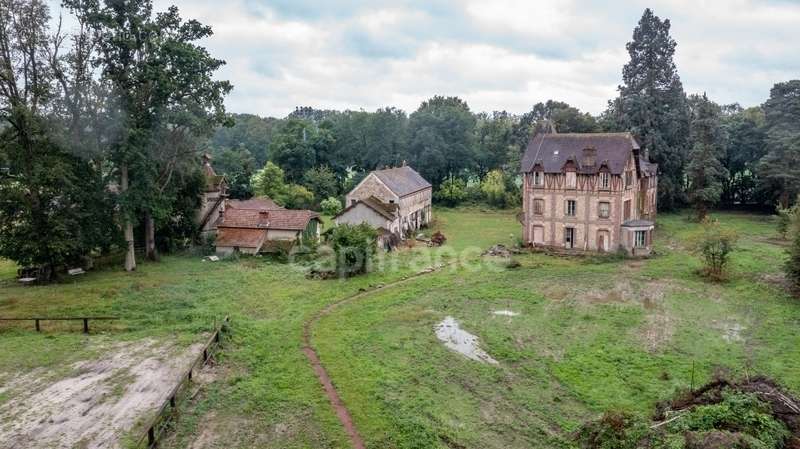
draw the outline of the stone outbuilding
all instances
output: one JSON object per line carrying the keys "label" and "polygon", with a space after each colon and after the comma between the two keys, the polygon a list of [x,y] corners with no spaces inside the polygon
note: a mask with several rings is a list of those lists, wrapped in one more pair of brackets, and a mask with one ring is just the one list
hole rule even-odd
{"label": "stone outbuilding", "polygon": [[225,201],[228,197],[227,191],[228,187],[225,177],[216,173],[211,164],[211,157],[208,153],[202,155],[202,167],[205,178],[205,187],[201,199],[200,207],[197,212],[196,222],[200,231],[201,235],[206,236],[213,235],[216,231],[217,220],[224,208]]}
{"label": "stone outbuilding", "polygon": [[630,133],[572,133],[568,134],[540,133],[531,138],[522,161],[523,181],[523,237],[526,243],[535,247],[546,247],[580,251],[610,252],[622,248],[631,255],[647,255],[651,252],[657,205],[657,165],[649,162],[644,151]]}
{"label": "stone outbuilding", "polygon": [[430,223],[432,219],[432,185],[408,165],[400,167],[374,171],[367,175],[346,197],[346,208],[333,218],[336,224],[354,224],[367,223],[377,229],[382,228],[383,235],[388,232],[402,238],[412,235],[416,231]]}
{"label": "stone outbuilding", "polygon": [[217,232],[215,244],[217,253],[224,256],[234,253],[253,254],[282,251],[288,251],[297,244],[319,240],[322,224],[318,213],[307,210],[291,210],[280,207],[269,198],[263,197],[244,201],[228,200],[216,223]]}

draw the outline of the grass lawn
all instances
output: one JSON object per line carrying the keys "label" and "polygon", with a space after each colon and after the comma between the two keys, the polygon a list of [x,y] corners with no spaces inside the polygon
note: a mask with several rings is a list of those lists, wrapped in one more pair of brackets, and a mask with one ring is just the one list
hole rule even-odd
{"label": "grass lawn", "polygon": [[[695,227],[679,215],[661,215],[657,232],[657,256],[644,261],[557,258],[534,253],[515,256],[522,266],[511,270],[494,263],[457,265],[344,305],[320,321],[312,338],[320,356],[369,447],[514,448],[568,446],[568,434],[583,421],[613,407],[645,412],[657,401],[690,384],[694,367],[695,384],[705,381],[716,369],[772,375],[800,393],[800,304],[774,285],[785,256],[772,223],[765,217],[728,213],[718,215],[724,225],[735,227],[743,239],[733,261],[731,281],[723,284],[708,284],[694,274],[700,263],[686,252],[685,240]],[[53,379],[66,374],[71,362],[93,358],[104,344],[146,338],[189,345],[223,315],[232,315],[232,340],[223,356],[217,381],[206,386],[184,413],[174,433],[163,447],[185,447],[200,439],[207,448],[346,448],[349,443],[301,350],[302,323],[329,304],[367,287],[402,278],[435,263],[475,259],[479,251],[495,243],[513,244],[520,230],[513,213],[473,210],[437,210],[438,225],[450,240],[438,250],[420,247],[391,254],[377,264],[382,270],[348,281],[309,280],[296,268],[259,258],[213,263],[190,257],[167,257],[159,264],[143,264],[134,275],[117,270],[93,272],[72,283],[42,287],[15,286],[13,265],[0,261],[0,316],[80,314],[114,314],[125,318],[116,324],[103,324],[89,337],[50,325],[42,335],[20,325],[0,326],[0,384],[30,370],[45,368]],[[439,344],[433,327],[447,315],[456,318],[466,330],[480,337],[481,346],[500,363],[495,366],[469,360]],[[512,317],[491,314],[502,309],[520,313]],[[14,397],[0,392],[0,405]]]}

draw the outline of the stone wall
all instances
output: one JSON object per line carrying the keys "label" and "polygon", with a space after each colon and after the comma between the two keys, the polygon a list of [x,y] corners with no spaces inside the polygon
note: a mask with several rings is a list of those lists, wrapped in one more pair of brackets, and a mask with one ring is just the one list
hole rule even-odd
{"label": "stone wall", "polygon": [[390,190],[373,174],[369,174],[361,183],[346,196],[346,206],[349,206],[358,200],[368,199],[372,195],[385,203],[398,203],[400,198]]}

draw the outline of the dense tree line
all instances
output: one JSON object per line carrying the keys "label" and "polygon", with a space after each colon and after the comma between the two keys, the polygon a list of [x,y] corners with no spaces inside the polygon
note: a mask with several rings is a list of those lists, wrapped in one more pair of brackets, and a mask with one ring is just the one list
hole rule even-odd
{"label": "dense tree line", "polygon": [[[795,168],[800,160],[800,122],[798,108],[800,80],[776,84],[765,104],[745,109],[737,104],[719,105],[703,94],[686,95],[673,58],[678,45],[670,34],[670,20],[662,20],[647,8],[626,47],[630,58],[623,68],[617,97],[609,101],[607,110],[596,117],[560,101],[551,100],[534,105],[529,112],[519,115],[503,111],[475,112],[461,98],[436,96],[427,100],[410,114],[395,108],[383,108],[373,112],[319,110],[308,107],[298,108],[282,120],[234,114],[235,129],[220,128],[211,142],[219,166],[235,186],[232,195],[245,197],[254,193],[246,182],[268,158],[284,170],[287,182],[305,187],[315,195],[314,205],[332,196],[342,195],[369,170],[409,163],[434,184],[436,200],[452,206],[465,201],[483,201],[498,205],[518,206],[520,158],[535,132],[633,132],[653,162],[659,163],[659,208],[665,211],[692,205],[699,220],[713,207],[789,205],[800,191],[800,172]],[[324,168],[335,177],[336,187],[320,192],[314,171]]]}
{"label": "dense tree line", "polygon": [[433,96],[409,113],[391,106],[373,111],[337,111],[300,107],[282,119],[245,114],[226,114],[222,102],[232,85],[212,76],[223,63],[196,43],[211,35],[211,29],[193,20],[183,20],[174,7],[156,15],[151,0],[65,0],[64,7],[78,25],[73,33],[51,28],[47,4],[41,0],[0,0],[0,256],[49,271],[80,262],[88,256],[120,249],[126,254],[126,269],[135,269],[137,247],[154,260],[159,248],[167,249],[194,236],[194,217],[204,185],[198,154],[210,150],[217,171],[225,174],[234,199],[267,194],[288,207],[338,209],[337,200],[373,169],[410,164],[435,185],[435,200],[451,206],[470,201],[506,207],[520,206],[520,158],[536,132],[632,132],[659,166],[659,207],[663,210],[692,205],[700,218],[711,208],[741,205],[792,206],[800,189],[800,79],[776,84],[764,104],[749,108],[715,103],[705,95],[686,95],[673,59],[678,46],[670,34],[670,23],[646,9],[627,46],[630,59],[623,69],[618,94],[598,117],[555,99],[536,104],[524,114],[474,112],[460,97]]}
{"label": "dense tree line", "polygon": [[59,26],[52,30],[48,5],[40,0],[0,0],[0,167],[0,254],[23,265],[40,267],[37,276],[46,279],[64,267],[82,265],[85,257],[119,248],[126,254],[125,269],[134,270],[136,241],[142,241],[145,255],[155,259],[158,240],[165,246],[193,235],[194,217],[204,183],[195,154],[218,124],[226,120],[222,97],[232,88],[228,82],[214,80],[211,75],[223,64],[195,42],[211,35],[211,29],[193,20],[182,21],[175,6],[155,15],[151,0],[109,1],[64,0],[63,6],[77,23],[76,31],[65,34]]}

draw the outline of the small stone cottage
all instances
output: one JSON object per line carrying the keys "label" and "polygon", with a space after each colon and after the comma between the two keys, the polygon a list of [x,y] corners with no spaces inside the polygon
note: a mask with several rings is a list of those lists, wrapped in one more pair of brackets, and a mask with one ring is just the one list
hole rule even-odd
{"label": "small stone cottage", "polygon": [[609,252],[622,248],[631,255],[649,255],[652,246],[657,195],[657,165],[650,162],[632,135],[628,133],[572,133],[568,134],[540,133],[531,138],[522,161],[523,181],[523,237],[526,243],[533,246],[588,251]]}
{"label": "small stone cottage", "polygon": [[336,224],[356,224],[367,223],[379,230],[382,236],[394,235],[400,238],[405,238],[431,222],[432,218],[432,185],[408,165],[400,167],[373,171],[362,180],[346,197],[346,208],[333,218]]}
{"label": "small stone cottage", "polygon": [[225,256],[233,253],[252,254],[287,251],[299,243],[319,240],[322,226],[318,213],[307,210],[291,210],[280,207],[269,198],[263,197],[244,201],[230,200],[226,201],[220,216],[216,223],[217,232],[215,244],[217,254]]}

